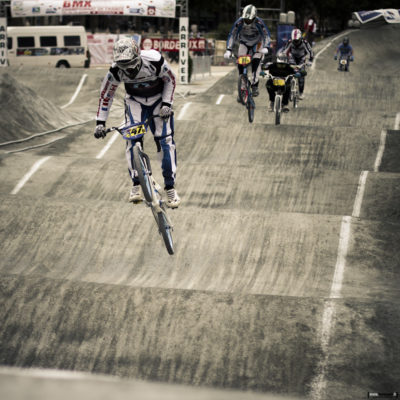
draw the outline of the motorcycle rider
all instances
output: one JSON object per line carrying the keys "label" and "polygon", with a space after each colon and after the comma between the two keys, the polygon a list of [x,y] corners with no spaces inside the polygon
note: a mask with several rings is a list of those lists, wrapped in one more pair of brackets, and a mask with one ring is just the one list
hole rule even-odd
{"label": "motorcycle rider", "polygon": [[[224,58],[228,60],[231,56],[233,47],[236,41],[239,40],[238,56],[251,55],[252,57],[252,72],[253,76],[252,83],[252,90],[253,96],[258,96],[258,79],[260,63],[262,55],[268,53],[268,48],[270,44],[270,33],[267,27],[261,18],[257,17],[257,8],[250,4],[246,6],[243,10],[242,16],[234,23],[228,36]],[[243,74],[243,66],[239,65],[238,66],[239,75]]]}
{"label": "motorcycle rider", "polygon": [[[339,52],[340,54],[339,60],[343,58],[347,58],[348,61],[354,61],[353,50],[352,46],[349,43],[349,38],[345,35],[342,42],[337,48],[334,56],[334,60],[338,60],[338,56]],[[348,68],[346,65],[346,70],[347,72]],[[339,65],[338,70],[340,70],[340,66]]]}
{"label": "motorcycle rider", "polygon": [[[314,56],[313,51],[310,45],[307,40],[303,38],[300,29],[294,29],[291,34],[291,40],[288,41],[283,51],[285,52],[288,57],[290,62],[299,65],[303,65],[303,70],[305,70],[305,65],[310,67],[312,64]],[[299,79],[299,99],[304,99],[305,74],[301,74],[303,75]]]}
{"label": "motorcycle rider", "polygon": [[[155,140],[158,152],[162,154],[162,169],[167,197],[167,205],[172,208],[179,207],[180,199],[175,189],[176,165],[176,148],[174,139],[172,107],[176,82],[175,75],[160,53],[154,50],[140,50],[136,42],[130,38],[122,38],[115,43],[113,49],[113,62],[101,85],[99,104],[96,119],[96,126],[94,135],[97,139],[105,137],[105,126],[115,93],[119,85],[123,82],[125,89],[125,122],[127,126],[140,122],[152,115],[160,115],[161,118],[156,118],[151,121],[149,126]],[[133,163],[133,148],[135,141],[129,139],[126,143],[126,156],[129,171],[133,184],[129,197],[129,201],[135,203],[142,201],[142,196],[138,178]]]}
{"label": "motorcycle rider", "polygon": [[[266,83],[266,88],[269,95],[270,105],[268,109],[270,112],[274,111],[275,91],[273,84],[273,77],[285,78],[296,73],[294,68],[289,64],[289,60],[287,56],[284,52],[278,53],[274,62],[267,63],[262,66],[263,72],[260,74],[264,75],[264,71],[268,71],[271,76]],[[289,112],[289,108],[288,106],[290,93],[291,79],[287,79],[285,86],[285,90],[282,99],[282,112]],[[298,77],[300,77],[300,73],[298,73]]]}

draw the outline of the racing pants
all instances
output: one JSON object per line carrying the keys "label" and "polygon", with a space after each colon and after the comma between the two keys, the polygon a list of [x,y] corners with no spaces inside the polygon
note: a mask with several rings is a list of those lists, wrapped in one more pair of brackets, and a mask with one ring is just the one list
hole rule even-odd
{"label": "racing pants", "polygon": [[[174,132],[174,121],[172,115],[166,122],[162,119],[157,117],[150,121],[149,126],[154,138],[157,148],[158,155],[161,162],[161,167],[166,190],[174,187],[176,175],[177,163],[175,142],[173,138]],[[161,97],[151,105],[146,105],[130,97],[125,99],[125,117],[126,125],[141,122],[152,115],[158,115],[161,107]],[[134,167],[133,158],[133,148],[136,142],[135,140],[127,140],[126,147],[126,157],[128,164],[128,168],[130,176],[134,184],[140,184]],[[143,138],[140,138],[141,143],[143,149]]]}

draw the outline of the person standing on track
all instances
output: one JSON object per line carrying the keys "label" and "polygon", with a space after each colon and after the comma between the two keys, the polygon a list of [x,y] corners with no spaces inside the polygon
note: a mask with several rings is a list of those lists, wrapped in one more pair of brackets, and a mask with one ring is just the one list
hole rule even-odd
{"label": "person standing on track", "polygon": [[[257,9],[252,5],[247,5],[244,9],[242,15],[233,25],[227,40],[226,51],[224,55],[224,59],[229,59],[232,55],[232,50],[236,41],[239,40],[238,56],[251,55],[252,57],[252,72],[253,76],[252,83],[252,92],[254,97],[259,95],[258,86],[258,79],[260,63],[262,55],[268,53],[268,48],[270,44],[270,33],[267,27],[261,18],[257,17]],[[238,65],[239,75],[243,74],[243,66]]]}
{"label": "person standing on track", "polygon": [[286,54],[288,56],[289,62],[298,65],[302,65],[302,69],[304,72],[299,79],[299,98],[300,100],[304,99],[304,95],[305,77],[305,65],[310,67],[312,64],[314,56],[313,51],[310,45],[307,40],[303,39],[300,29],[294,29],[291,34],[291,40],[289,40],[283,50]]}
{"label": "person standing on track", "polygon": [[[162,118],[156,118],[150,122],[149,126],[154,136],[158,152],[162,152],[162,169],[167,197],[167,205],[172,208],[177,208],[180,203],[180,199],[175,188],[176,168],[176,146],[173,138],[174,130],[172,107],[176,82],[175,75],[160,53],[155,50],[140,50],[136,42],[130,38],[124,38],[115,42],[113,50],[113,62],[101,85],[99,104],[96,119],[95,138],[104,138],[106,121],[117,89],[120,84],[124,83],[126,93],[125,98],[125,122],[127,126],[144,120],[152,115],[158,115]],[[126,147],[126,155],[129,171],[133,184],[129,197],[130,202],[137,203],[143,201],[137,173],[134,168],[133,157],[133,148],[136,141],[128,140]]]}

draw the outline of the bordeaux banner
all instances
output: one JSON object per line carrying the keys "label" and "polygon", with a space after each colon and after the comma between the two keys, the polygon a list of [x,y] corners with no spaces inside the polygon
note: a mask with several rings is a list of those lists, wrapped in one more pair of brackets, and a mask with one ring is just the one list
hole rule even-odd
{"label": "bordeaux banner", "polygon": [[[154,49],[160,51],[167,51],[178,52],[180,48],[180,44],[178,39],[170,39],[148,38],[143,39],[141,44],[141,48],[145,50]],[[206,39],[202,38],[203,39],[189,39],[189,51],[202,52],[206,50]]]}
{"label": "bordeaux banner", "polygon": [[80,15],[118,15],[152,17],[158,17],[175,18],[176,0],[81,0],[11,0],[11,11],[12,17],[45,16]]}

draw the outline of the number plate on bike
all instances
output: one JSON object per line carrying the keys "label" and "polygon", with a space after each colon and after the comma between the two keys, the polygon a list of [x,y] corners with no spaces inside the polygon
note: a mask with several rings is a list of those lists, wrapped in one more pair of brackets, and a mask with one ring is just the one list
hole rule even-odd
{"label": "number plate on bike", "polygon": [[250,64],[251,60],[251,56],[249,55],[245,55],[247,56],[242,56],[238,57],[238,61],[237,61],[239,65],[246,65]]}
{"label": "number plate on bike", "polygon": [[139,139],[141,137],[146,133],[146,128],[144,124],[137,124],[135,125],[129,126],[124,128],[123,131],[123,138],[127,140]]}
{"label": "number plate on bike", "polygon": [[273,85],[276,86],[283,86],[285,85],[285,81],[284,79],[274,78],[273,81]]}
{"label": "number plate on bike", "polygon": [[343,65],[344,65],[348,62],[344,59],[343,59],[339,62]]}

